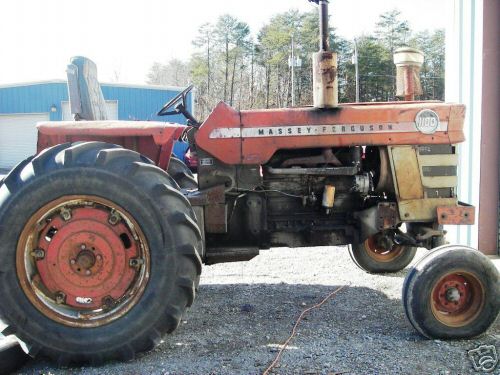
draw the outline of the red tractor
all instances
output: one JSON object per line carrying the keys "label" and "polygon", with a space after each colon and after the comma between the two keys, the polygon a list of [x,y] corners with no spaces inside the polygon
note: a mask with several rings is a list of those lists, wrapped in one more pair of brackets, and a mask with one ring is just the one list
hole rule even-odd
{"label": "red tractor", "polygon": [[[320,0],[321,50],[314,55],[314,107],[283,109],[237,111],[221,102],[201,124],[187,111],[185,101],[190,87],[164,106],[159,115],[183,113],[191,126],[157,122],[89,121],[39,123],[38,154],[23,161],[7,175],[0,187],[0,316],[8,325],[3,334],[14,334],[27,345],[30,355],[43,354],[63,365],[73,363],[97,363],[111,359],[128,360],[139,352],[153,348],[165,334],[174,331],[186,309],[194,302],[203,264],[249,260],[272,246],[298,247],[348,245],[354,263],[369,273],[399,272],[413,260],[417,247],[433,249],[410,270],[405,282],[402,299],[408,320],[422,336],[433,338],[468,338],[484,333],[495,320],[500,309],[499,274],[493,264],[479,252],[466,247],[446,245],[443,225],[474,224],[474,208],[457,201],[457,144],[463,141],[464,105],[437,102],[405,101],[389,103],[337,104],[336,54],[328,50],[327,0]],[[199,158],[197,180],[183,162],[171,157],[173,142],[180,138],[186,139]],[[88,88],[97,86],[88,64],[80,68]],[[89,108],[99,108],[99,103],[89,101]]]}

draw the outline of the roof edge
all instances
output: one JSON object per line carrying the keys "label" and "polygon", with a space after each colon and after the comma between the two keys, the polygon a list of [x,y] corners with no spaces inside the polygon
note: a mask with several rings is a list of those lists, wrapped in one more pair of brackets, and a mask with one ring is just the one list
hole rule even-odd
{"label": "roof edge", "polygon": [[45,84],[56,83],[64,83],[68,82],[62,79],[53,79],[51,80],[34,81],[4,84],[0,84],[0,88],[8,88],[17,87],[28,86]]}
{"label": "roof edge", "polygon": [[[158,85],[138,84],[120,83],[116,83],[100,82],[100,86],[119,87],[127,88],[148,89],[152,90],[173,91],[181,91],[186,87],[174,86]],[[63,79],[51,79],[53,80],[48,80],[25,82],[6,84],[0,84],[0,89],[5,88],[9,88],[29,86],[39,85],[46,84],[60,84],[62,83],[66,85],[67,81]]]}

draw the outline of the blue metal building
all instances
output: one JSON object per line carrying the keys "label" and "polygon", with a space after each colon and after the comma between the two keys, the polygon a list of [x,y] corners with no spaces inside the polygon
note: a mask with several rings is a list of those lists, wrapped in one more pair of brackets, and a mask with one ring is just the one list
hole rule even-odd
{"label": "blue metal building", "polygon": [[[49,81],[6,85],[0,86],[0,169],[8,169],[36,151],[36,141],[37,135],[35,126],[38,121],[56,121],[72,119],[69,107],[67,83],[63,80]],[[184,116],[157,117],[156,113],[165,103],[180,92],[182,88],[176,87],[116,84],[101,84],[102,89],[110,119],[125,120],[136,120],[167,121],[185,124]],[[185,145],[179,144],[175,148],[176,153],[181,154],[185,151]],[[192,97],[188,96],[189,105],[192,109]]]}

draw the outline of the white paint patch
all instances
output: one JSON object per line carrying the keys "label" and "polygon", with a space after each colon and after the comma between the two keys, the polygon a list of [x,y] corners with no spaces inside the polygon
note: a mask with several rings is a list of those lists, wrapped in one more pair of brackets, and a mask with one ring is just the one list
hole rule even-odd
{"label": "white paint patch", "polygon": [[93,302],[92,298],[88,297],[76,297],[76,302],[80,304],[91,304]]}
{"label": "white paint patch", "polygon": [[241,129],[239,128],[215,128],[210,134],[210,138],[240,138],[241,136]]}

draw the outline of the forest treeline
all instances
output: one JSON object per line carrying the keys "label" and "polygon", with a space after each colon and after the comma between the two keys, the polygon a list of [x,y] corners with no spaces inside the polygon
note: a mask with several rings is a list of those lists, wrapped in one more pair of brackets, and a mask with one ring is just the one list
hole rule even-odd
{"label": "forest treeline", "polygon": [[[151,84],[185,86],[192,82],[196,88],[196,114],[203,119],[220,100],[238,109],[288,107],[292,105],[292,73],[291,62],[292,48],[295,57],[294,80],[295,105],[310,105],[312,101],[312,78],[311,53],[318,51],[318,11],[306,12],[291,10],[276,15],[254,35],[248,24],[230,15],[221,15],[214,24],[206,23],[199,28],[197,36],[192,42],[195,50],[188,62],[173,58],[165,63],[154,62],[147,75],[147,82]],[[421,72],[423,93],[422,99],[444,99],[444,73],[445,39],[444,30],[413,32],[398,10],[393,10],[380,15],[376,23],[373,35],[361,35],[357,40],[360,94],[360,101],[395,101],[395,77],[396,71],[393,61],[393,51],[402,46],[411,46],[419,49],[425,53],[425,62]],[[356,93],[355,67],[353,63],[354,41],[341,38],[332,27],[330,31],[330,45],[338,54],[339,102],[354,102]]]}

